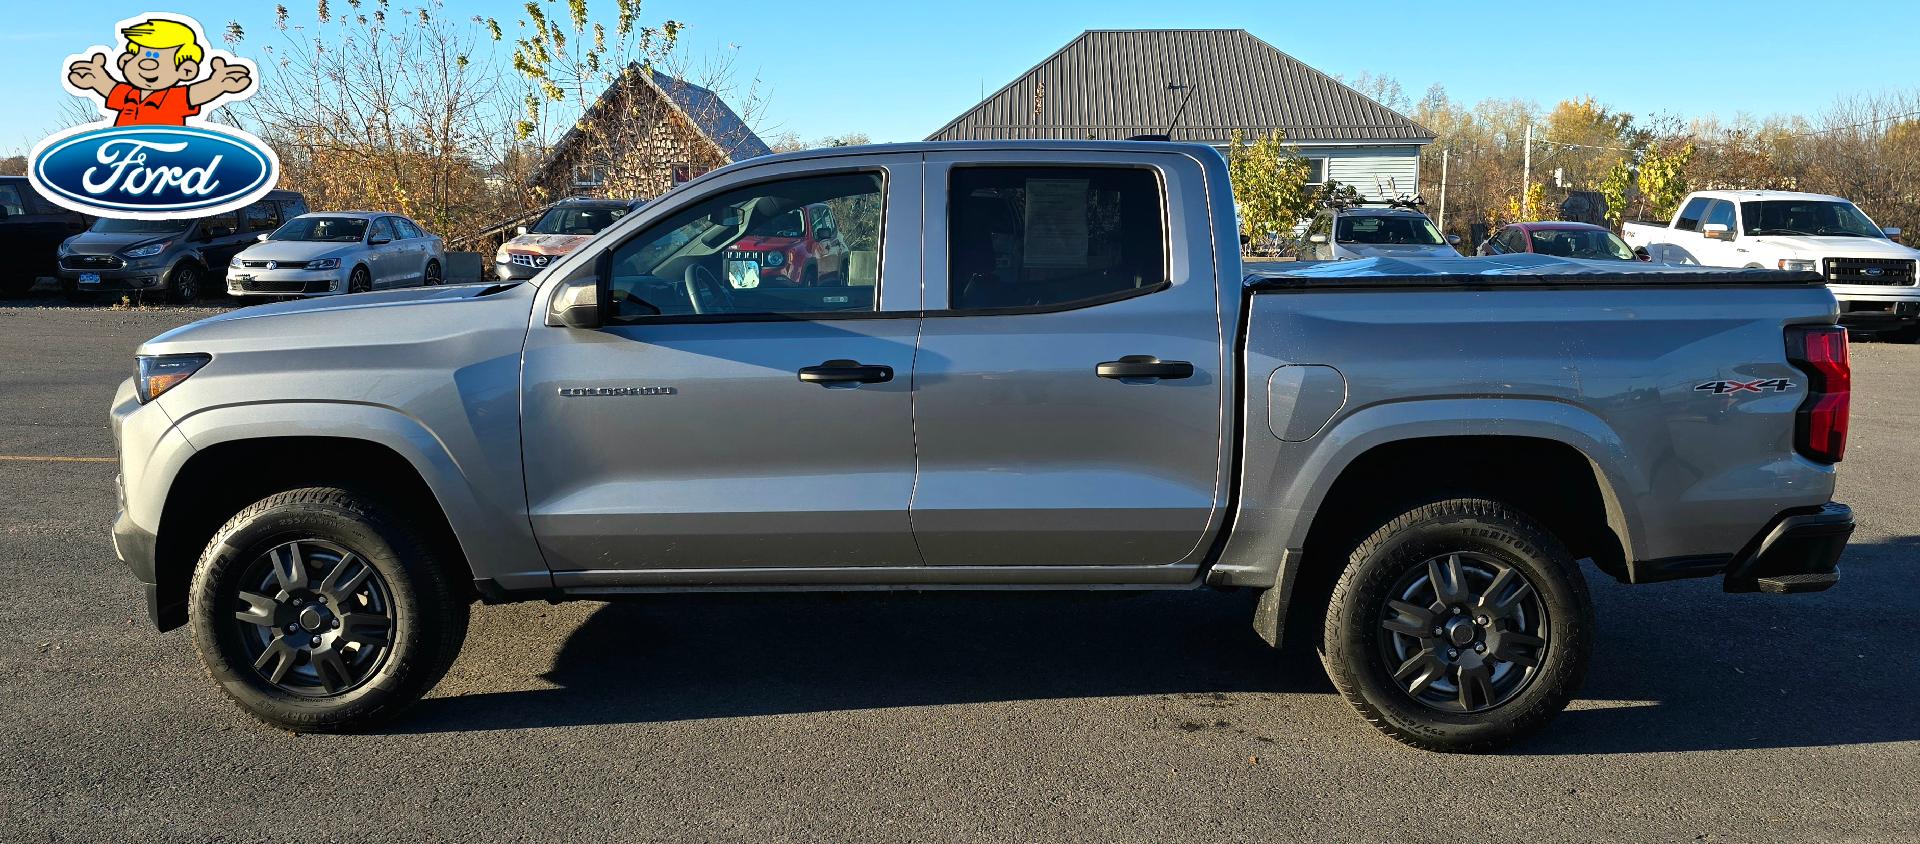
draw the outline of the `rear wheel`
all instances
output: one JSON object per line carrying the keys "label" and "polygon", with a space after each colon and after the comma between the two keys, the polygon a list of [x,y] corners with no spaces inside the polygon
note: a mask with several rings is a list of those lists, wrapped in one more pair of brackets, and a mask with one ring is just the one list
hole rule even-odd
{"label": "rear wheel", "polygon": [[371,499],[339,488],[305,488],[275,494],[241,511],[216,533],[197,566],[190,594],[189,616],[194,641],[205,668],[226,695],[259,720],[295,732],[349,731],[374,725],[420,697],[440,679],[456,657],[467,627],[468,604],[419,536]]}
{"label": "rear wheel", "polygon": [[440,263],[436,260],[429,260],[423,272],[423,285],[428,286],[435,286],[443,283],[443,277]]}
{"label": "rear wheel", "polygon": [[1430,750],[1470,752],[1493,750],[1538,730],[1563,709],[1580,687],[1590,649],[1592,610],[1586,586],[1575,561],[1557,539],[1525,515],[1497,501],[1462,498],[1426,504],[1392,519],[1352,550],[1347,567],[1335,587],[1325,629],[1324,663],[1337,688],[1378,730],[1403,743]]}
{"label": "rear wheel", "polygon": [[169,294],[173,301],[180,304],[193,304],[201,294],[201,271],[189,260],[181,263],[173,272],[169,282]]}

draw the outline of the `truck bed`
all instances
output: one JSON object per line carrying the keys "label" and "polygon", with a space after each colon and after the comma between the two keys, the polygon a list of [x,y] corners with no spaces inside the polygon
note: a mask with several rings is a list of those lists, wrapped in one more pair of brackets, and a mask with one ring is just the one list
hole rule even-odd
{"label": "truck bed", "polygon": [[1498,288],[1552,286],[1822,286],[1825,282],[1817,273],[1650,264],[1638,262],[1582,260],[1530,254],[1485,257],[1411,259],[1383,258],[1343,261],[1297,262],[1246,262],[1244,286],[1255,291],[1334,287]]}

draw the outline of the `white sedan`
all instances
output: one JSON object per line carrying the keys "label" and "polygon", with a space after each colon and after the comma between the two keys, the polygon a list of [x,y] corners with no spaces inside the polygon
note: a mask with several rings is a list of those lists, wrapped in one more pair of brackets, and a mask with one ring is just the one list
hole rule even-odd
{"label": "white sedan", "polygon": [[322,296],[398,287],[437,285],[444,281],[443,241],[403,216],[377,212],[314,212],[295,217],[234,257],[227,268],[227,290],[232,296]]}

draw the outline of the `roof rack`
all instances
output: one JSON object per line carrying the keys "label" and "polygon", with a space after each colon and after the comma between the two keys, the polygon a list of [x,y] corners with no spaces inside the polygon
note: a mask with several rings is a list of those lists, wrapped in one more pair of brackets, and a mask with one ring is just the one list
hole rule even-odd
{"label": "roof rack", "polygon": [[1388,200],[1347,199],[1343,198],[1323,200],[1320,203],[1321,207],[1343,210],[1358,208],[1373,207],[1410,210],[1424,213],[1425,200],[1419,195],[1401,194]]}

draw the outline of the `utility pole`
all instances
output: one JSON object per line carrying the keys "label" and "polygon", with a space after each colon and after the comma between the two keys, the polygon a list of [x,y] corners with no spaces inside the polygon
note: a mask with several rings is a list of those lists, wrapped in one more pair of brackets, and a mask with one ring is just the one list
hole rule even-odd
{"label": "utility pole", "polygon": [[1448,170],[1450,155],[1450,148],[1443,148],[1442,169],[1440,186],[1439,209],[1439,227],[1444,233],[1445,227],[1447,200],[1447,190]]}
{"label": "utility pole", "polygon": [[1531,211],[1528,200],[1530,194],[1531,178],[1531,143],[1533,135],[1533,128],[1530,121],[1526,127],[1523,143],[1523,182],[1519,205],[1521,209],[1522,216],[1527,216]]}

